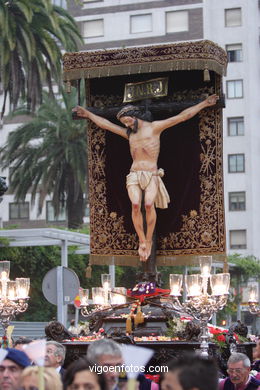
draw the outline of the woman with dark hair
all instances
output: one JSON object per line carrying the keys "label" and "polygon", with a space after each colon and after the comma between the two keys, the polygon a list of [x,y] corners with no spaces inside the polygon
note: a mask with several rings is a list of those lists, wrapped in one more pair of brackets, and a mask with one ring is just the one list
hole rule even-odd
{"label": "woman with dark hair", "polygon": [[95,368],[99,368],[93,365],[85,358],[80,358],[69,365],[66,372],[64,379],[64,390],[106,390],[106,384],[105,379],[103,373],[99,373]]}

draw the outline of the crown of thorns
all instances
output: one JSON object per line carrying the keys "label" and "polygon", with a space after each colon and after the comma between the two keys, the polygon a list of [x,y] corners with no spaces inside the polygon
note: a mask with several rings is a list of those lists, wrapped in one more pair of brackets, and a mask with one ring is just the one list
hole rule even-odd
{"label": "crown of thorns", "polygon": [[118,120],[122,117],[125,116],[134,116],[142,114],[142,112],[139,107],[132,105],[128,105],[124,107],[117,113],[117,116],[116,116]]}

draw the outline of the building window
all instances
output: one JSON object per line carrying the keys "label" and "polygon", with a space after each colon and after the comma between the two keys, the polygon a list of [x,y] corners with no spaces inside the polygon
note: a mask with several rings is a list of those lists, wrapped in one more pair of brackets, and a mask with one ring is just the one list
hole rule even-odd
{"label": "building window", "polygon": [[228,136],[240,136],[244,135],[244,117],[230,117],[232,118],[228,118]]}
{"label": "building window", "polygon": [[242,44],[233,44],[229,45],[226,45],[226,49],[229,63],[230,62],[241,62],[242,60]]}
{"label": "building window", "polygon": [[242,12],[241,8],[234,8],[230,9],[225,9],[225,27],[234,27],[241,26],[242,24]]}
{"label": "building window", "polygon": [[83,37],[86,38],[90,38],[104,36],[104,23],[103,19],[99,19],[97,20],[92,20],[83,22]]}
{"label": "building window", "polygon": [[136,33],[151,32],[152,30],[152,14],[144,14],[142,15],[132,15],[130,18],[130,31],[132,34]]}
{"label": "building window", "polygon": [[171,12],[167,12],[166,15],[166,32],[169,33],[179,32],[184,31],[188,31],[189,29],[189,24],[188,11],[173,11]]}
{"label": "building window", "polygon": [[229,192],[229,211],[244,211],[246,208],[246,196],[244,191],[242,192]]}
{"label": "building window", "polygon": [[16,203],[9,203],[9,219],[29,219],[29,202],[18,202]]}
{"label": "building window", "polygon": [[234,173],[245,172],[245,158],[244,154],[230,154],[232,155],[228,155],[228,172],[230,173]]}
{"label": "building window", "polygon": [[47,222],[54,222],[60,221],[58,222],[65,221],[66,221],[66,207],[65,205],[60,207],[60,211],[59,215],[55,216],[54,209],[54,208],[51,201],[47,201],[46,204],[46,216]]}
{"label": "building window", "polygon": [[246,236],[246,230],[230,230],[230,249],[246,249],[247,245]]}
{"label": "building window", "polygon": [[227,98],[242,98],[243,96],[243,80],[230,80],[232,81],[227,81]]}

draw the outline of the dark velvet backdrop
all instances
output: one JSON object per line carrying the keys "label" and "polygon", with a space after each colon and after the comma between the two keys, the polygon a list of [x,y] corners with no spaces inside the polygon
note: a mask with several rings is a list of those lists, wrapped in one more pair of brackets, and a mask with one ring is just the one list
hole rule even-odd
{"label": "dark velvet backdrop", "polygon": [[[222,130],[220,109],[207,109],[188,121],[165,131],[161,137],[161,146],[158,167],[165,170],[164,182],[169,193],[171,201],[167,210],[156,209],[158,217],[156,228],[158,264],[169,264],[176,263],[176,256],[187,256],[202,254],[220,254],[225,252],[222,168]],[[125,185],[125,179],[130,170],[131,162],[128,141],[118,136],[100,129],[90,123],[88,131],[89,137],[89,171],[91,222],[91,263],[109,263],[113,260],[117,264],[133,264],[132,260],[137,258],[138,240],[131,221],[131,207]],[[169,72],[91,79],[89,87],[89,101],[91,106],[98,107],[121,106],[125,83],[141,81],[163,76],[169,77],[169,92],[167,98],[159,98],[160,102],[190,102],[203,99],[207,94],[220,93],[220,77],[211,72],[211,82],[206,84],[203,80],[202,71],[175,71]],[[164,111],[154,113],[155,120],[178,114],[174,108],[171,113]]]}

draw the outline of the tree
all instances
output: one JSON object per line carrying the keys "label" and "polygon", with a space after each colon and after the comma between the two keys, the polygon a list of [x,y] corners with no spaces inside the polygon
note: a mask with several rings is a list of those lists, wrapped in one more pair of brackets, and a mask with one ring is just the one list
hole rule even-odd
{"label": "tree", "polygon": [[[17,200],[23,201],[30,190],[33,204],[39,193],[38,210],[40,214],[46,196],[51,193],[55,214],[59,214],[61,206],[66,205],[69,228],[78,228],[83,224],[84,206],[83,193],[86,193],[87,161],[87,145],[86,126],[85,122],[72,120],[71,112],[76,100],[76,90],[69,95],[62,90],[60,99],[51,97],[43,91],[43,103],[29,122],[23,124],[16,130],[10,133],[6,145],[0,149],[0,160],[4,168],[11,166],[10,179],[10,190],[14,192]],[[27,110],[19,109],[16,114],[28,114]]]}
{"label": "tree", "polygon": [[228,263],[236,266],[230,268],[229,273],[230,271],[231,286],[234,290],[234,294],[230,294],[228,302],[224,310],[217,314],[220,320],[226,318],[227,315],[236,315],[239,320],[241,315],[240,306],[242,297],[241,290],[241,284],[247,284],[249,278],[254,278],[259,281],[260,273],[260,261],[254,256],[243,256],[239,254],[233,254],[228,256]]}
{"label": "tree", "polygon": [[2,84],[4,95],[1,117],[2,120],[5,111],[7,98],[9,96],[12,109],[16,109],[20,98],[26,99],[28,108],[33,111],[42,102],[42,93],[43,85],[47,85],[50,93],[53,97],[52,82],[54,79],[59,85],[61,72],[61,46],[67,51],[75,51],[82,40],[75,21],[66,10],[61,7],[52,4],[51,0],[0,0],[0,80]]}

